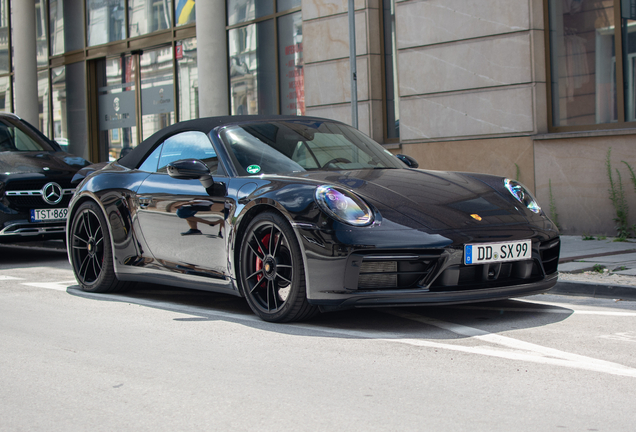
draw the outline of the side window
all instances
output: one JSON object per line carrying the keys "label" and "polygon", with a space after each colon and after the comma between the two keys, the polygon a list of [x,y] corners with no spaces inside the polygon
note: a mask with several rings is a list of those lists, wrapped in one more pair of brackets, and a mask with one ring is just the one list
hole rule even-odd
{"label": "side window", "polygon": [[8,127],[3,124],[0,124],[0,151],[15,151],[17,150],[15,146],[13,137]]}
{"label": "side window", "polygon": [[44,149],[39,145],[32,139],[22,131],[14,127],[15,141],[15,146],[17,150],[22,151],[40,151]]}
{"label": "side window", "polygon": [[157,172],[167,172],[166,166],[172,162],[183,159],[198,159],[204,162],[210,168],[211,174],[218,174],[218,159],[215,151],[207,135],[201,132],[194,132],[193,131],[180,133],[169,138],[163,143],[158,165]]}
{"label": "side window", "polygon": [[139,168],[140,170],[150,172],[156,172],[158,164],[160,154],[163,147],[163,143],[157,147],[155,149],[144,161]]}
{"label": "side window", "polygon": [[49,151],[54,149],[49,147],[45,147],[30,137],[24,132],[17,127],[0,124],[0,151],[40,151],[45,150]]}

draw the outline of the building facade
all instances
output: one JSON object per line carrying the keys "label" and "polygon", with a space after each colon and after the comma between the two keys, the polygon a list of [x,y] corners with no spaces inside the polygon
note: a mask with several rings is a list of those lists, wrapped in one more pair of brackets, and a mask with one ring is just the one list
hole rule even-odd
{"label": "building facade", "polygon": [[[556,213],[563,233],[615,234],[614,209],[609,198],[608,153],[615,181],[620,173],[627,202],[636,204],[636,192],[628,166],[636,166],[636,0],[355,0],[358,128],[392,151],[414,156],[423,168],[482,172],[517,178],[532,189],[547,212]],[[178,121],[210,115],[243,114],[312,115],[333,118],[352,124],[349,48],[348,1],[339,0],[0,0],[0,110],[16,112],[73,152],[96,162],[115,159],[161,128]],[[630,223],[636,222],[634,206]]]}

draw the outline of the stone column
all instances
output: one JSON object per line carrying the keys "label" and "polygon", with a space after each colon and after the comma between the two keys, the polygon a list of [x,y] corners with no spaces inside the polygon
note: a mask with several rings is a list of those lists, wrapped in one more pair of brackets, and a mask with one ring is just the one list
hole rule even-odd
{"label": "stone column", "polygon": [[199,113],[200,117],[229,115],[228,67],[227,46],[227,33],[225,29],[226,17],[225,0],[207,0],[197,2],[196,11],[197,62],[198,68],[199,96]]}
{"label": "stone column", "polygon": [[38,96],[36,35],[35,22],[35,0],[12,1],[13,13],[12,21],[15,81],[15,113],[38,128],[39,125],[39,111]]}

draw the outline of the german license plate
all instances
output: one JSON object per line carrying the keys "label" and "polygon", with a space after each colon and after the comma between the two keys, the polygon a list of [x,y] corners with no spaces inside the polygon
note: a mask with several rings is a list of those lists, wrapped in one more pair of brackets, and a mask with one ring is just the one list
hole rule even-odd
{"label": "german license plate", "polygon": [[52,209],[31,209],[31,222],[53,221],[58,220],[64,220],[67,218],[68,208],[56,208]]}
{"label": "german license plate", "polygon": [[532,255],[531,240],[523,240],[521,241],[494,243],[466,244],[464,247],[464,264],[468,265],[498,262],[517,261],[530,259]]}

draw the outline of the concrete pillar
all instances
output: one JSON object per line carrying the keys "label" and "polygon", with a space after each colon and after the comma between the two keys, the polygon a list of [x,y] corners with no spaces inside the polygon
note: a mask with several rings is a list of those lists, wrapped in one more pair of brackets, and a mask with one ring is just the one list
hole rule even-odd
{"label": "concrete pillar", "polygon": [[197,2],[196,9],[197,64],[198,68],[199,96],[199,113],[200,117],[229,115],[228,64],[226,34],[226,17],[225,0],[206,0]]}
{"label": "concrete pillar", "polygon": [[15,81],[15,113],[38,128],[39,122],[38,86],[37,75],[37,58],[35,18],[35,0],[12,0],[11,4],[13,9],[12,19]]}

